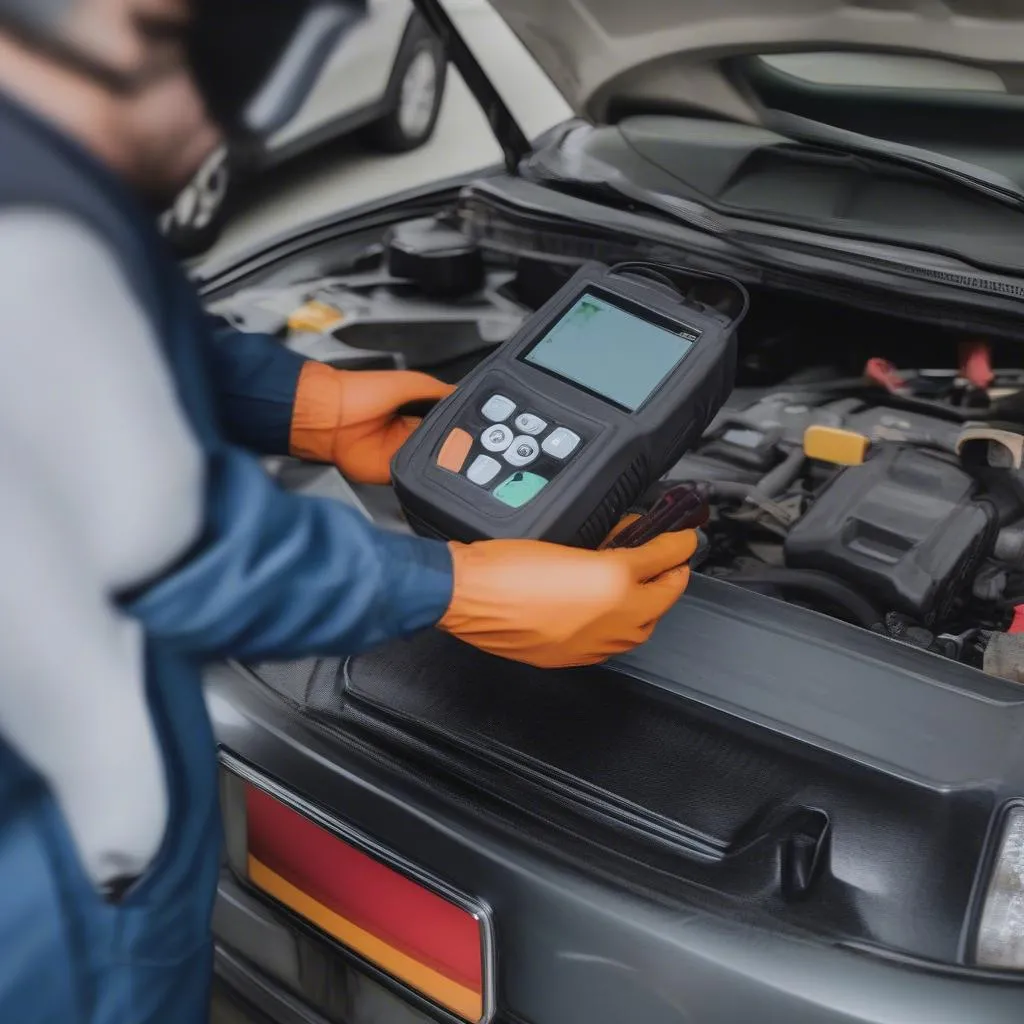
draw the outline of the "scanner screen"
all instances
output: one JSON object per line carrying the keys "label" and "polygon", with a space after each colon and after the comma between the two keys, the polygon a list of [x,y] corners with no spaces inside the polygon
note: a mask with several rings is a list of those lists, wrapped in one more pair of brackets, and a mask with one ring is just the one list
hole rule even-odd
{"label": "scanner screen", "polygon": [[641,407],[694,346],[698,336],[693,330],[672,330],[636,315],[591,292],[585,292],[523,357],[525,361],[632,411]]}

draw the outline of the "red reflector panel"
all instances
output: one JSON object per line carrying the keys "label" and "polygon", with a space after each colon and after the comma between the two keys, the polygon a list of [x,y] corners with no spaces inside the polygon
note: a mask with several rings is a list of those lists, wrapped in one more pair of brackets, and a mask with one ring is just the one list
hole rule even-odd
{"label": "red reflector panel", "polygon": [[249,785],[246,792],[250,881],[348,947],[424,995],[472,1022],[483,1018],[483,939],[480,922],[470,913],[369,856],[258,789]]}

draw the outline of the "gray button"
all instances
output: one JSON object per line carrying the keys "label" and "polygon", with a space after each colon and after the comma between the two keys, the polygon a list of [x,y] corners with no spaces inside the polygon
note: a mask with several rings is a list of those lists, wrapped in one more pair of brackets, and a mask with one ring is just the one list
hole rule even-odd
{"label": "gray button", "polygon": [[484,486],[490,483],[498,473],[501,467],[500,463],[495,459],[485,455],[478,455],[467,470],[467,478],[476,485]]}
{"label": "gray button", "polygon": [[558,459],[564,459],[571,455],[581,442],[581,438],[575,432],[559,426],[543,442],[542,447],[544,452]]}
{"label": "gray button", "polygon": [[518,416],[515,421],[515,425],[517,429],[526,434],[535,435],[542,433],[548,426],[547,422],[534,414],[524,413]]}
{"label": "gray button", "polygon": [[505,453],[504,458],[510,465],[518,467],[526,466],[537,458],[539,453],[539,447],[535,438],[527,435],[520,435],[515,438],[511,445]]}
{"label": "gray button", "polygon": [[508,419],[515,410],[516,406],[514,402],[505,396],[499,395],[494,395],[483,405],[482,412],[485,417],[493,422],[502,422]]}
{"label": "gray button", "polygon": [[497,424],[484,429],[480,438],[481,443],[486,450],[493,452],[500,452],[509,447],[513,439],[513,432],[509,427],[502,424]]}

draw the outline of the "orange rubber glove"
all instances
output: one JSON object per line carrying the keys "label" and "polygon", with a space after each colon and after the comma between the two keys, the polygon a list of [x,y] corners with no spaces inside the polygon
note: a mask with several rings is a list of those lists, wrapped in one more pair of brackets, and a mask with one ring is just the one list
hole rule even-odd
{"label": "orange rubber glove", "polygon": [[502,540],[450,545],[454,570],[453,599],[439,627],[472,645],[499,656],[545,668],[592,665],[640,644],[650,636],[658,619],[680,598],[690,579],[686,564],[698,546],[694,530],[664,534],[638,548],[593,551],[528,540]]}
{"label": "orange rubber glove", "polygon": [[300,374],[292,418],[290,437],[290,453],[299,458],[335,464],[345,476],[356,482],[378,484],[390,483],[390,460],[420,423],[420,418],[399,415],[398,410],[409,403],[442,400],[456,389],[424,373],[409,371],[349,371],[336,369],[315,361],[306,362]]}

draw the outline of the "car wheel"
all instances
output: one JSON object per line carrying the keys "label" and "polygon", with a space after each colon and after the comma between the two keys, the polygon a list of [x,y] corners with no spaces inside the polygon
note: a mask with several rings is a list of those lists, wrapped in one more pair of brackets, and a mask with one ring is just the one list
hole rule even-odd
{"label": "car wheel", "polygon": [[206,161],[189,184],[181,192],[170,209],[161,217],[161,226],[165,235],[180,255],[184,257],[196,255],[211,247],[215,243],[223,228],[231,179],[230,163],[226,149],[220,149]]}
{"label": "car wheel", "polygon": [[389,109],[387,114],[368,127],[367,136],[371,145],[386,152],[400,152],[412,150],[424,144],[432,135],[437,122],[446,83],[447,61],[443,45],[417,15],[409,23],[394,65],[388,91]]}

